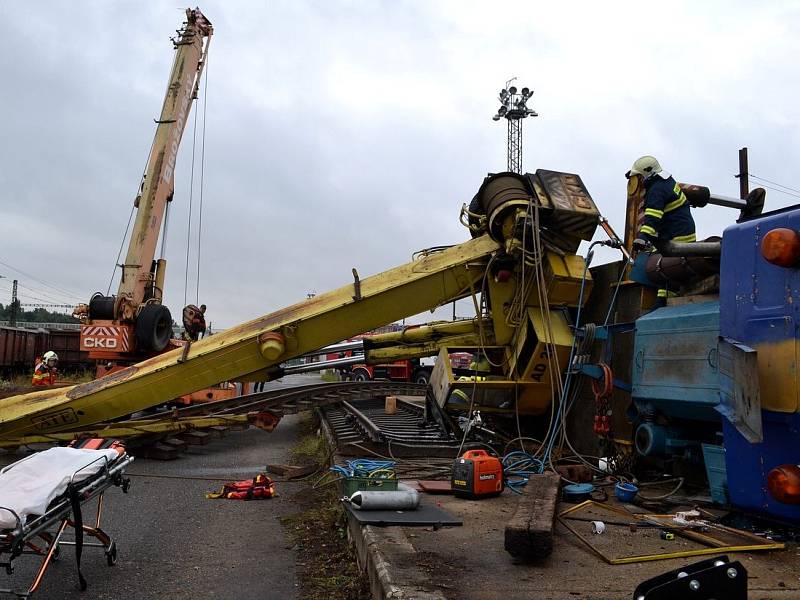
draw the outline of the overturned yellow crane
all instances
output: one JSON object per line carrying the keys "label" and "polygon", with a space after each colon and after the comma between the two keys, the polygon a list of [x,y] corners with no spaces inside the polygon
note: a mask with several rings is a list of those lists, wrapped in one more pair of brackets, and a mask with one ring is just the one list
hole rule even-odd
{"label": "overturned yellow crane", "polygon": [[[572,341],[569,309],[588,296],[590,281],[582,259],[575,254],[581,241],[591,239],[600,215],[578,175],[540,170],[533,174],[503,173],[487,177],[470,206],[462,210],[462,219],[474,238],[459,245],[419,255],[409,263],[361,280],[354,268],[352,283],[251,321],[179,349],[149,359],[87,384],[11,397],[4,400],[0,414],[0,439],[18,439],[27,435],[76,431],[162,403],[171,399],[228,379],[265,380],[280,375],[280,363],[367,330],[471,295],[478,314],[472,332],[454,330],[450,338],[432,330],[428,346],[423,332],[408,352],[446,355],[449,340],[483,354],[492,368],[473,384],[475,405],[508,405],[509,397],[520,413],[538,414],[546,410],[560,385]],[[437,396],[443,403],[455,381],[439,376]]]}

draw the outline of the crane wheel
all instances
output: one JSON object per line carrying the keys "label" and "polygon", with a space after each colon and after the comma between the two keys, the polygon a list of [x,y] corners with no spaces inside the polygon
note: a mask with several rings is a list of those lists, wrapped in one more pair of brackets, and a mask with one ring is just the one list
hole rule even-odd
{"label": "crane wheel", "polygon": [[149,304],[142,309],[136,321],[135,331],[137,346],[140,350],[160,352],[166,348],[172,335],[172,319],[170,311],[166,306],[158,304]]}

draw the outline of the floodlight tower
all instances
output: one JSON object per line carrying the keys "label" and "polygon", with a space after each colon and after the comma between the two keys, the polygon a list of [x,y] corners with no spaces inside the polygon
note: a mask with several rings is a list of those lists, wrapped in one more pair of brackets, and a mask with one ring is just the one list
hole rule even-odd
{"label": "floodlight tower", "polygon": [[522,88],[519,92],[515,86],[509,86],[516,77],[506,82],[506,86],[500,92],[499,96],[500,106],[497,112],[493,117],[494,122],[503,118],[507,119],[507,167],[509,172],[522,173],[522,120],[529,116],[539,116],[536,112],[526,106],[528,99],[533,95],[533,91],[526,87]]}

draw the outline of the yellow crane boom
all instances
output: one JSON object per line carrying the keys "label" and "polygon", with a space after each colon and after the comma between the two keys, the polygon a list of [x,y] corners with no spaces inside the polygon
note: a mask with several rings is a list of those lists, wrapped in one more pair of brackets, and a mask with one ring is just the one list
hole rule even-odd
{"label": "yellow crane boom", "polygon": [[75,386],[7,398],[0,413],[0,436],[9,437],[74,429],[132,413],[222,381],[251,377],[266,378],[269,369],[289,359],[338,341],[351,335],[441,305],[469,294],[479,286],[491,254],[498,250],[498,244],[487,235],[421,259],[314,297],[194,343],[187,347],[159,355],[97,380]]}
{"label": "yellow crane boom", "polygon": [[[591,239],[598,221],[598,212],[577,175],[539,170],[535,175],[499,174],[487,178],[476,196],[477,204],[466,213],[473,240],[420,256],[404,265],[361,280],[354,268],[352,283],[234,327],[222,333],[154,357],[86,384],[6,398],[0,416],[0,439],[75,431],[141,410],[222,381],[238,379],[269,379],[280,375],[282,362],[379,326],[472,295],[477,315],[474,325],[421,328],[419,332],[376,340],[386,351],[439,353],[441,359],[434,370],[432,384],[437,403],[446,404],[453,389],[469,389],[476,404],[489,410],[515,410],[528,414],[542,414],[556,396],[573,341],[569,310],[587,299],[590,280],[581,258],[575,254],[581,239]],[[479,381],[458,382],[447,365],[448,344],[478,343],[469,349],[488,366]],[[391,349],[398,344],[412,346]]]}

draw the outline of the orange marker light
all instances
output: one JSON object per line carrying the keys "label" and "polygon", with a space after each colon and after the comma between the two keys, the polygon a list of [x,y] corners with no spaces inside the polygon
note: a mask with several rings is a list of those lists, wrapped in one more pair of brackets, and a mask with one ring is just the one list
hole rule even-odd
{"label": "orange marker light", "polygon": [[800,259],[800,233],[792,229],[784,228],[777,228],[768,232],[761,241],[761,252],[764,258],[772,264],[783,267],[792,267],[796,265]]}
{"label": "orange marker light", "polygon": [[767,480],[767,486],[770,493],[778,502],[789,504],[800,504],[800,466],[794,465],[782,465],[773,469],[768,473]]}

